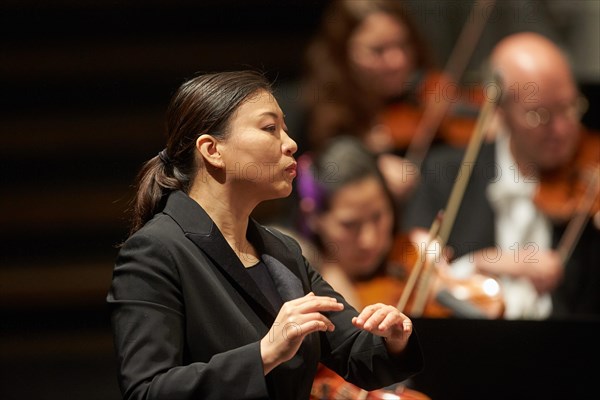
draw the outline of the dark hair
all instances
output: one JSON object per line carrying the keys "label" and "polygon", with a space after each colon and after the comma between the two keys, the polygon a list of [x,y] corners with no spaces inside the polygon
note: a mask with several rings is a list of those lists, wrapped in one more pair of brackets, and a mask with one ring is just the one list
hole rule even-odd
{"label": "dark hair", "polygon": [[[396,221],[394,199],[388,188],[384,178],[378,167],[376,157],[364,147],[358,139],[348,136],[340,136],[333,139],[320,151],[313,156],[307,152],[298,159],[299,172],[297,183],[297,189],[302,217],[299,222],[301,232],[319,246],[323,246],[317,234],[310,229],[306,223],[309,214],[320,214],[326,212],[330,209],[332,198],[343,188],[367,178],[375,178],[380,184],[384,191],[387,200],[394,214],[394,221]],[[396,230],[396,223],[394,223],[394,234]]]}
{"label": "dark hair", "polygon": [[197,138],[206,133],[218,139],[225,139],[228,134],[229,123],[232,115],[247,98],[261,90],[272,92],[271,84],[261,73],[254,71],[236,71],[200,75],[182,84],[172,98],[167,110],[166,123],[166,148],[144,164],[137,178],[137,192],[132,204],[132,217],[130,234],[134,233],[164,207],[165,195],[174,190],[180,190],[188,192],[199,168],[196,161],[195,143]]}
{"label": "dark hair", "polygon": [[[392,16],[406,27],[416,53],[416,69],[421,70],[429,69],[432,65],[428,49],[417,27],[400,1],[390,0],[333,0],[323,15],[321,28],[308,47],[306,55],[306,82],[305,99],[310,114],[307,132],[312,149],[320,147],[331,137],[341,134],[347,134],[362,137],[372,126],[375,115],[382,108],[381,99],[375,98],[372,93],[355,79],[348,62],[348,41],[354,32],[367,17],[376,12],[383,12]],[[319,108],[319,114],[314,113]]]}

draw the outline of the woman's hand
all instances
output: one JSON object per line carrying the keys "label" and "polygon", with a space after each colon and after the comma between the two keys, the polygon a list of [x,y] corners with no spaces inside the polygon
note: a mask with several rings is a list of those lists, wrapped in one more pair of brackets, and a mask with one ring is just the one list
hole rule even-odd
{"label": "woman's hand", "polygon": [[306,296],[286,302],[280,310],[269,332],[260,342],[261,354],[265,375],[278,365],[292,358],[298,350],[305,336],[316,331],[333,331],[335,327],[330,320],[320,312],[342,311],[344,306],[335,299],[330,297],[316,296],[311,292]]}
{"label": "woman's hand", "polygon": [[398,309],[390,305],[386,305],[379,303],[365,307],[359,315],[360,316],[352,318],[352,323],[358,328],[368,331],[376,335],[386,338],[386,346],[389,352],[397,354],[403,351],[407,344],[413,328],[412,321],[405,315],[398,311]]}

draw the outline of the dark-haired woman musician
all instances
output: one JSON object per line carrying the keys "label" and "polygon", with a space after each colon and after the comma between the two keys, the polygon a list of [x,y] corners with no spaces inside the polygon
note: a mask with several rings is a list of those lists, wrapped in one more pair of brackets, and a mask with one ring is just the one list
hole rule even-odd
{"label": "dark-haired woman musician", "polygon": [[[401,200],[413,189],[415,169],[398,155],[405,151],[420,118],[417,111],[423,105],[421,93],[430,77],[431,63],[425,43],[410,15],[401,2],[385,0],[355,1],[350,0],[333,0],[325,11],[320,28],[307,49],[303,92],[306,114],[304,133],[307,137],[308,149],[318,151],[332,138],[343,135],[359,138],[374,154],[380,154],[379,163],[393,195]],[[394,114],[394,124],[388,122],[391,105],[402,105],[402,111]],[[392,130],[401,128],[406,139],[401,143],[396,143],[396,133]]]}

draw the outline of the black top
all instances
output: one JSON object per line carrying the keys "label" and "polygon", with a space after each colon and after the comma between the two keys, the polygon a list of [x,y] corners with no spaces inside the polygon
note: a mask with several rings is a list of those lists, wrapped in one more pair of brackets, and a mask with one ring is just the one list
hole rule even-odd
{"label": "black top", "polygon": [[283,302],[271,275],[268,270],[267,266],[261,261],[253,266],[246,269],[246,270],[257,285],[263,292],[263,293],[274,309],[278,311],[283,306]]}

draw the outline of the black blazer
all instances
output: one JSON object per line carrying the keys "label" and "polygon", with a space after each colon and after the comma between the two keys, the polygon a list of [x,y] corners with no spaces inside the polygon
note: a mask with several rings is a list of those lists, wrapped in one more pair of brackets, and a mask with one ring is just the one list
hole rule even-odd
{"label": "black blazer", "polygon": [[334,332],[308,334],[296,355],[264,376],[259,344],[273,323],[277,313],[247,272],[212,220],[198,204],[182,192],[173,192],[168,198],[164,210],[128,239],[119,252],[107,301],[111,305],[115,345],[119,364],[118,379],[125,399],[308,399],[318,362],[322,362],[350,381],[369,390],[404,380],[422,368],[422,358],[415,334],[411,337],[407,350],[399,357],[389,355],[381,338],[353,327],[350,320],[358,313],[306,263],[297,242],[250,219],[247,238],[258,248],[284,302],[312,292],[318,295],[332,296],[345,303],[345,310],[327,315],[337,327]]}

